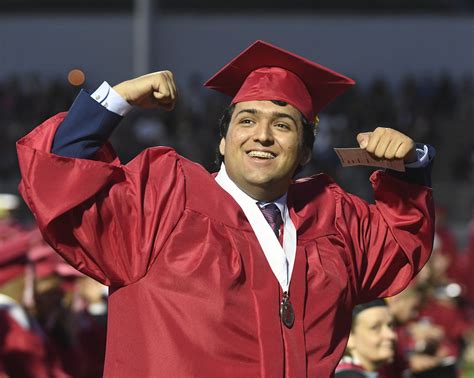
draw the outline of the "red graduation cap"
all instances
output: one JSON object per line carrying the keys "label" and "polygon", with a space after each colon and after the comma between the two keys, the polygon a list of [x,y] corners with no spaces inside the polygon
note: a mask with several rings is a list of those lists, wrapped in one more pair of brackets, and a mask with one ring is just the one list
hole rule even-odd
{"label": "red graduation cap", "polygon": [[256,41],[226,65],[203,85],[233,97],[232,103],[260,100],[278,100],[287,102],[297,109],[311,122],[320,110],[355,83],[353,80],[316,63],[270,44],[262,41]]}
{"label": "red graduation cap", "polygon": [[39,243],[28,251],[28,257],[30,261],[34,263],[36,278],[44,278],[53,274],[56,274],[62,277],[81,277],[84,275],[72,267],[49,246],[45,243]]}
{"label": "red graduation cap", "polygon": [[25,274],[25,269],[28,264],[28,260],[27,256],[28,250],[32,241],[39,237],[39,232],[37,229],[30,231],[22,230],[18,228],[10,227],[10,236],[0,242],[0,286]]}

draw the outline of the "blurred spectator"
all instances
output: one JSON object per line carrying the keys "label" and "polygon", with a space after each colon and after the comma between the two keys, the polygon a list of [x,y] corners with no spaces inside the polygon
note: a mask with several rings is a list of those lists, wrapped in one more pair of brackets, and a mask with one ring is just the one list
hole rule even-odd
{"label": "blurred spectator", "polygon": [[[449,275],[451,263],[458,257],[454,251],[451,255],[445,251],[440,237],[436,235],[435,239],[432,256],[428,262],[417,277],[417,283],[420,287],[412,286],[393,298],[388,299],[389,306],[395,317],[397,328],[398,341],[396,357],[394,363],[387,369],[386,376],[393,378],[402,376],[403,372],[409,371],[414,377],[457,377],[460,373],[463,360],[468,362],[473,350],[474,340],[474,331],[472,318],[468,307],[462,305],[462,299],[465,294],[459,282],[461,275],[453,276]],[[450,238],[445,238],[449,245]]]}
{"label": "blurred spectator", "polygon": [[425,377],[452,378],[457,377],[458,371],[456,365],[458,361],[446,347],[444,342],[445,334],[443,327],[426,318],[420,318],[418,313],[424,310],[423,293],[413,283],[406,290],[392,298],[388,299],[389,307],[395,318],[397,341],[397,346],[394,361],[380,370],[381,377],[388,378],[414,377],[421,378]]}
{"label": "blurred spectator", "polygon": [[0,253],[0,376],[23,377],[66,377],[61,364],[49,341],[45,338],[41,329],[35,318],[28,312],[29,308],[23,306],[25,299],[32,306],[32,302],[28,300],[28,294],[34,279],[30,263],[27,254],[29,247],[40,240],[39,233],[24,230],[10,218],[10,213],[20,202],[12,199],[5,209],[5,202],[0,203],[1,224]]}
{"label": "blurred spectator", "polygon": [[59,358],[66,373],[73,377],[82,378],[98,378],[102,376],[105,353],[106,319],[105,319],[107,307],[104,295],[104,286],[84,276],[66,263],[48,245],[41,244],[36,246],[29,251],[29,260],[34,263],[36,283],[35,281],[34,313]]}
{"label": "blurred spectator", "polygon": [[382,377],[389,378],[398,378],[408,376],[410,369],[409,358],[414,349],[414,342],[407,327],[418,315],[418,312],[422,303],[422,295],[413,284],[401,293],[393,297],[387,299],[388,306],[394,318],[394,330],[397,335],[397,339],[395,355],[392,362],[382,369]]}
{"label": "blurred spectator", "polygon": [[336,369],[335,377],[339,378],[376,377],[376,373],[383,365],[392,361],[395,353],[395,345],[396,335],[393,329],[393,316],[384,300],[380,299],[355,306],[352,313],[352,326],[347,345],[345,355],[338,365]]}
{"label": "blurred spectator", "polygon": [[474,205],[472,210],[473,216],[468,226],[468,231],[466,247],[465,252],[462,256],[461,265],[463,269],[462,274],[463,280],[466,290],[466,298],[470,306],[474,309],[474,281],[473,277],[474,267]]}
{"label": "blurred spectator", "polygon": [[462,359],[464,347],[468,341],[465,337],[472,328],[472,324],[469,320],[466,310],[460,306],[463,293],[459,274],[451,277],[449,273],[456,256],[450,256],[445,250],[441,238],[437,235],[434,243],[432,256],[426,266],[422,269],[421,278],[425,287],[425,300],[419,314],[419,320],[414,330],[438,329],[440,333],[439,340],[430,342],[425,341],[421,342],[426,346],[432,345],[428,349],[446,365],[459,364]]}
{"label": "blurred spectator", "polygon": [[435,233],[437,238],[436,251],[443,256],[437,256],[436,259],[444,259],[446,266],[443,272],[438,272],[438,280],[441,280],[441,275],[446,277],[442,278],[447,281],[455,281],[459,282],[462,268],[460,265],[460,260],[459,258],[460,254],[456,238],[448,222],[448,209],[439,204],[435,208],[435,217],[436,221],[435,226]]}
{"label": "blurred spectator", "polygon": [[43,242],[38,229],[27,230],[13,219],[12,214],[20,204],[19,198],[13,195],[0,194],[0,375],[5,374],[12,377],[58,377],[97,378],[102,376],[105,353],[106,320],[107,308],[105,291],[103,286],[86,277],[71,267],[48,246]]}

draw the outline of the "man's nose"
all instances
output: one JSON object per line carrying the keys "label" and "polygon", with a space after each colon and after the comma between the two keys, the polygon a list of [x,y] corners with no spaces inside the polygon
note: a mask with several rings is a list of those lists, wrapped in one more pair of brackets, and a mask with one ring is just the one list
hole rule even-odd
{"label": "man's nose", "polygon": [[265,122],[261,122],[256,125],[255,129],[254,137],[254,141],[259,142],[264,145],[272,144],[274,141],[273,131],[270,124],[269,124]]}

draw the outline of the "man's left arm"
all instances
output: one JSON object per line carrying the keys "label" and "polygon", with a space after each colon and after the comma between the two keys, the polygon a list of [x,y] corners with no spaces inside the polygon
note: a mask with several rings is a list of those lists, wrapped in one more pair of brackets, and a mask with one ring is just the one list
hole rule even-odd
{"label": "man's left arm", "polygon": [[346,234],[353,246],[353,267],[358,302],[368,301],[377,297],[391,296],[403,290],[426,262],[431,252],[434,233],[434,208],[430,183],[430,172],[434,149],[428,146],[419,148],[409,137],[395,130],[379,128],[370,133],[359,134],[357,138],[361,147],[377,158],[382,159],[404,159],[406,167],[406,172],[386,171],[376,171],[371,178],[374,191],[375,205],[369,205],[359,198],[351,195],[342,202],[341,213],[345,220]]}

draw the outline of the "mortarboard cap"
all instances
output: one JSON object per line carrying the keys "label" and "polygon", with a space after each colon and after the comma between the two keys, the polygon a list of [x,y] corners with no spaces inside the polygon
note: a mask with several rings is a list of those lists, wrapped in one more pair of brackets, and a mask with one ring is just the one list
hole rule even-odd
{"label": "mortarboard cap", "polygon": [[35,274],[36,278],[44,278],[54,274],[58,275],[61,277],[81,277],[84,275],[71,266],[48,245],[46,243],[42,243],[35,246],[28,251],[28,259],[34,264]]}
{"label": "mortarboard cap", "polygon": [[5,264],[0,264],[0,286],[2,286],[10,281],[22,276],[24,276],[26,267],[28,262],[27,258],[25,254],[18,256],[18,258],[14,259]]}
{"label": "mortarboard cap", "polygon": [[355,83],[353,80],[316,63],[263,41],[257,41],[250,46],[227,64],[203,85],[233,97],[232,103],[260,100],[278,100],[287,102],[296,108],[306,117],[308,121],[313,122],[316,114],[325,106]]}
{"label": "mortarboard cap", "polygon": [[10,230],[10,236],[0,241],[0,286],[25,274],[25,269],[28,263],[27,253],[32,240],[39,236],[39,230],[28,231],[12,228]]}

